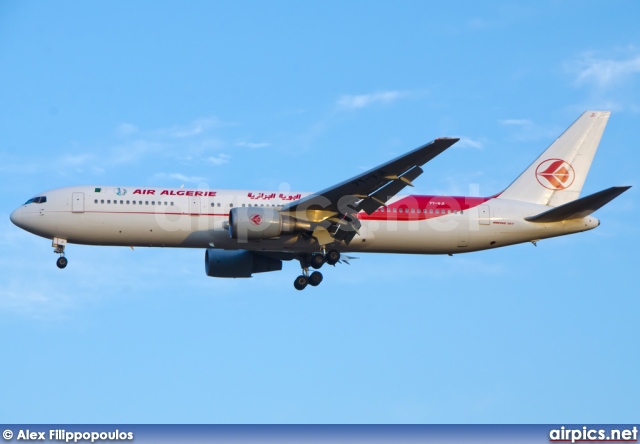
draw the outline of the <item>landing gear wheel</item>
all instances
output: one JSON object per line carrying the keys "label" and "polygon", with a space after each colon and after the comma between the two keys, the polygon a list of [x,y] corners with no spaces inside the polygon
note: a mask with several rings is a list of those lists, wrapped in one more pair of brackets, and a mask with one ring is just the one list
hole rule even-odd
{"label": "landing gear wheel", "polygon": [[314,286],[314,287],[318,285],[322,282],[323,278],[323,275],[319,272],[315,271],[317,272],[314,272],[309,276],[308,281],[309,285]]}
{"label": "landing gear wheel", "polygon": [[307,286],[309,282],[309,278],[306,277],[308,276],[300,275],[295,279],[294,283],[294,287],[298,290],[302,290]]}
{"label": "landing gear wheel", "polygon": [[310,264],[314,269],[319,269],[324,265],[325,261],[325,257],[320,253],[315,253],[311,255]]}
{"label": "landing gear wheel", "polygon": [[60,256],[62,257],[59,257],[56,263],[57,267],[61,269],[63,269],[67,266],[68,262],[68,261],[65,256]]}
{"label": "landing gear wheel", "polygon": [[335,265],[340,259],[340,254],[337,250],[333,249],[331,251],[330,249],[326,256],[326,262],[330,265]]}

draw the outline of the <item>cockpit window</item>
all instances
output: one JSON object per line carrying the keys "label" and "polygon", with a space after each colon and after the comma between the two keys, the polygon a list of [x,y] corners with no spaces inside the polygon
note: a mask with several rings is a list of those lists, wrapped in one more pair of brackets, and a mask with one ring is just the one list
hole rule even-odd
{"label": "cockpit window", "polygon": [[47,200],[46,196],[38,196],[40,197],[35,197],[28,200],[25,204],[25,205],[33,203],[45,203]]}

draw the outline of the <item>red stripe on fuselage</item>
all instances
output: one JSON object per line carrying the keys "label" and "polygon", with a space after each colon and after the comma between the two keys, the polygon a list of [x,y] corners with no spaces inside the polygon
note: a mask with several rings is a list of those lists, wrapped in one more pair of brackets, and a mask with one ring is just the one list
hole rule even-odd
{"label": "red stripe on fuselage", "polygon": [[357,214],[360,220],[396,220],[400,221],[419,220],[424,220],[443,216],[449,214],[455,214],[456,212],[465,211],[478,206],[493,198],[491,197],[440,196],[424,196],[417,195],[413,196],[407,196],[400,199],[385,207],[381,207],[370,215],[363,212]]}

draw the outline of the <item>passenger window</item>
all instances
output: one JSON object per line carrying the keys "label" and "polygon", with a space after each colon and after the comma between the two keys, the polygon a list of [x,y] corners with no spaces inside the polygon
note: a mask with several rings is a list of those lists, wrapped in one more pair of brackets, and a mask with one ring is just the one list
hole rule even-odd
{"label": "passenger window", "polygon": [[98,202],[97,198],[96,200],[95,198],[94,203],[97,204]]}
{"label": "passenger window", "polygon": [[136,201],[132,201],[132,204],[135,205],[136,203]]}
{"label": "passenger window", "polygon": [[174,202],[170,202],[172,203],[169,205],[174,206]]}
{"label": "passenger window", "polygon": [[111,201],[109,200],[107,200],[107,204],[111,204]]}
{"label": "passenger window", "polygon": [[411,213],[415,213],[415,209],[411,209]]}
{"label": "passenger window", "polygon": [[145,201],[145,205],[149,205],[149,201]]}
{"label": "passenger window", "polygon": [[129,199],[128,201],[127,199],[126,204],[129,205],[130,203]]}
{"label": "passenger window", "polygon": [[104,204],[104,200],[101,200],[101,204]]}
{"label": "passenger window", "polygon": [[397,210],[396,208],[393,208],[393,209],[394,214]]}

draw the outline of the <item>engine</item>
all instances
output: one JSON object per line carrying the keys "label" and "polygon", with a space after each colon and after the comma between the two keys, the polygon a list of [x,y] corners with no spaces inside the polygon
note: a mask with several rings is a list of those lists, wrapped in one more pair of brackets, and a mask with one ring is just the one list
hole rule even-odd
{"label": "engine", "polygon": [[288,216],[281,215],[277,209],[268,207],[239,207],[231,209],[229,216],[229,233],[231,238],[243,241],[267,239],[276,238],[284,234],[292,234],[297,231],[302,231],[310,228],[307,226],[303,226],[298,220]]}
{"label": "engine", "polygon": [[282,269],[282,260],[267,257],[244,250],[227,250],[207,249],[205,255],[205,270],[207,275],[211,277],[236,278],[246,278],[251,277],[253,273],[257,273],[274,271],[278,271]]}

